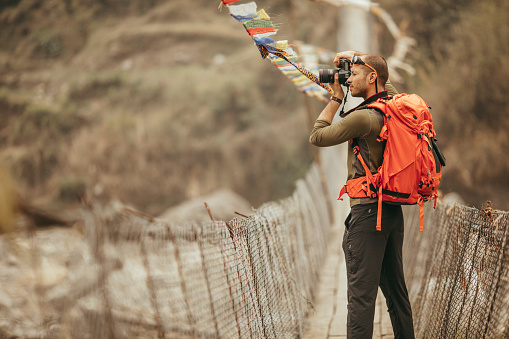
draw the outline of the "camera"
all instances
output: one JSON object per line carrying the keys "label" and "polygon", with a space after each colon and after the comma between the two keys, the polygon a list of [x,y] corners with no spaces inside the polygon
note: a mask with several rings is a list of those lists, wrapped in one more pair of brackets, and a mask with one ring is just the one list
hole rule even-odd
{"label": "camera", "polygon": [[338,69],[323,69],[319,70],[319,81],[322,83],[330,83],[330,84],[334,83],[334,78],[336,73],[338,73],[339,83],[344,86],[346,86],[346,80],[350,77],[351,71],[351,67],[350,62],[346,59],[339,59]]}

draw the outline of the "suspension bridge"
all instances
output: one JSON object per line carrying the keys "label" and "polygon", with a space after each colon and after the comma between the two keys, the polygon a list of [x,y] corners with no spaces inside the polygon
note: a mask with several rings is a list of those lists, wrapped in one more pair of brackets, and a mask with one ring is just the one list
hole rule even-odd
{"label": "suspension bridge", "polygon": [[[292,195],[279,201],[267,202],[249,214],[230,220],[213,220],[214,210],[210,210],[211,220],[173,223],[144,213],[118,203],[107,206],[92,205],[82,211],[81,221],[72,228],[21,232],[0,236],[0,282],[0,338],[346,338],[346,274],[340,243],[343,232],[343,222],[349,210],[348,202],[337,202],[336,196],[346,177],[346,151],[343,145],[321,149],[305,177],[297,181]],[[454,202],[440,201],[436,210],[427,205],[423,233],[418,232],[418,207],[405,207],[404,265],[417,338],[509,338],[509,213],[488,208],[480,210]],[[383,297],[379,292],[374,330],[374,338],[392,338],[393,334]],[[367,31],[357,30],[351,41],[342,40],[339,49],[368,50]],[[363,14],[354,10],[344,15],[350,20]]]}

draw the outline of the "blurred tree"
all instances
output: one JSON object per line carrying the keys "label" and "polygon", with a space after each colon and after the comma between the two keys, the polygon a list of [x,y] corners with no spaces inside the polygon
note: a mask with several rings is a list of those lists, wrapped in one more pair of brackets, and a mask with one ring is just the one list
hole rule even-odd
{"label": "blurred tree", "polygon": [[421,94],[431,106],[441,143],[450,161],[444,172],[443,188],[447,191],[454,190],[463,194],[467,203],[479,206],[487,199],[494,200],[498,208],[509,209],[509,200],[504,192],[509,188],[509,181],[506,174],[509,163],[506,153],[509,146],[509,139],[506,132],[509,127],[509,119],[507,115],[509,82],[505,79],[509,76],[509,26],[506,21],[509,14],[509,2],[502,0],[492,0],[483,2],[442,0],[428,2],[409,0],[404,3],[394,0],[383,0],[382,5],[399,21],[405,19],[412,23],[408,28],[408,34],[418,41],[412,55],[412,65],[418,69],[418,76],[409,80],[410,90]]}

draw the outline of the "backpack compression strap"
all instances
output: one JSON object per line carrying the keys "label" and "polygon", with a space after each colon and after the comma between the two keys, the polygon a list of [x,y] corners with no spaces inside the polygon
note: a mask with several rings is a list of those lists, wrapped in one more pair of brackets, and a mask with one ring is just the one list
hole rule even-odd
{"label": "backpack compression strap", "polygon": [[376,181],[373,176],[373,175],[361,155],[359,146],[356,140],[352,139],[353,152],[361,163],[365,171],[368,184],[368,195],[371,195],[371,188],[370,190],[371,183],[374,187],[378,187],[378,204],[377,219],[376,230],[381,232],[381,223],[382,201],[382,186],[380,183],[376,183]]}
{"label": "backpack compression strap", "polygon": [[373,176],[373,175],[368,167],[365,162],[360,153],[360,149],[356,141],[352,141],[353,148],[353,152],[361,163],[365,171],[368,184],[367,187],[368,191],[367,192],[367,196],[371,196],[371,183],[374,187],[378,186],[376,185],[376,181]]}

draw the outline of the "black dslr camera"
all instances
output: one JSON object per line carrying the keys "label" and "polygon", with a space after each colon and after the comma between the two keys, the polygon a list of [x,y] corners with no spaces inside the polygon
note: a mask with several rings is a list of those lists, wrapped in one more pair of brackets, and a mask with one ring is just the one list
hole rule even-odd
{"label": "black dslr camera", "polygon": [[346,86],[346,80],[350,77],[351,71],[351,66],[349,60],[343,58],[339,60],[338,69],[323,69],[319,70],[319,81],[322,83],[327,83],[331,84],[334,83],[334,78],[336,73],[338,73],[339,83],[344,86]]}

